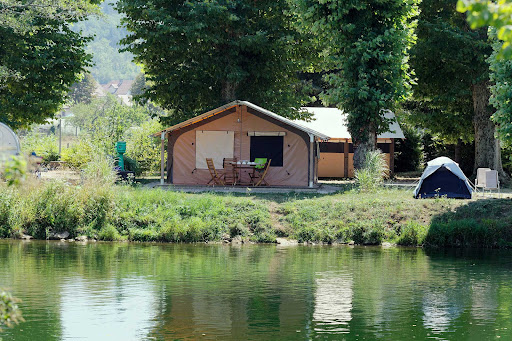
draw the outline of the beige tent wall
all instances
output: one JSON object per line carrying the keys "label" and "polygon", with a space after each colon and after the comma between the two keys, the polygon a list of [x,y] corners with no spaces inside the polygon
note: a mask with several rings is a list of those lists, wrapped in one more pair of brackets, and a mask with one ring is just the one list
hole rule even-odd
{"label": "beige tent wall", "polygon": [[[240,160],[250,160],[250,137],[246,134],[251,131],[266,132],[285,132],[283,151],[283,167],[270,167],[266,180],[272,186],[308,186],[308,146],[306,142],[307,134],[264,115],[253,111],[249,112],[246,106],[238,106],[236,107],[190,126],[174,131],[170,135],[168,156],[172,161],[171,174],[172,184],[202,185],[207,184],[211,177],[207,169],[196,169],[196,152],[195,145],[196,131],[234,131],[234,156]],[[248,170],[243,170],[241,182],[249,182]]]}
{"label": "beige tent wall", "polygon": [[[322,152],[320,155],[320,160],[318,164],[318,176],[323,177],[342,178],[347,177],[351,178],[354,177],[354,168],[353,163],[354,153],[349,152],[347,153],[348,159],[346,164],[345,161],[345,153],[328,153]],[[389,171],[391,166],[391,153],[384,153],[386,163]],[[382,143],[391,144],[393,140],[387,139],[379,139],[376,141],[380,144]],[[350,140],[346,140],[345,148],[353,142]],[[329,141],[338,141],[333,139]],[[392,147],[390,151],[394,150]]]}

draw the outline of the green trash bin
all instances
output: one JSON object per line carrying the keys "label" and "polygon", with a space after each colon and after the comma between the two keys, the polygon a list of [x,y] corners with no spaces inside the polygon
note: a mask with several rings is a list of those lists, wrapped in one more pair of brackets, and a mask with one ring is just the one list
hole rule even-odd
{"label": "green trash bin", "polygon": [[126,151],[126,142],[122,141],[118,141],[116,144],[116,150],[118,154],[118,165],[121,171],[125,171],[124,164],[124,157],[123,155]]}

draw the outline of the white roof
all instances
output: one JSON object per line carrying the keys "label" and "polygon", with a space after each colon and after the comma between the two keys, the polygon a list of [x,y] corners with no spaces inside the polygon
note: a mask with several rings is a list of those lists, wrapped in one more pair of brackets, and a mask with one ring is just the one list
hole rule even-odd
{"label": "white roof", "polygon": [[163,132],[173,131],[198,122],[209,117],[216,115],[232,107],[239,105],[244,105],[275,119],[298,129],[307,133],[315,136],[322,140],[327,140],[330,138],[329,135],[319,132],[309,127],[302,124],[302,122],[294,121],[290,120],[263,108],[260,107],[247,101],[236,100],[227,104],[185,121],[165,129],[158,133],[154,134],[156,136]]}
{"label": "white roof", "polygon": [[[313,114],[313,120],[308,122],[296,120],[295,122],[306,127],[322,133],[333,138],[337,138],[350,139],[351,137],[347,129],[346,120],[346,116],[342,110],[336,108],[314,107],[301,108]],[[404,135],[397,121],[396,121],[394,113],[389,110],[385,112],[385,117],[388,118],[394,119],[394,123],[390,124],[388,132],[378,135],[378,138],[404,138]]]}

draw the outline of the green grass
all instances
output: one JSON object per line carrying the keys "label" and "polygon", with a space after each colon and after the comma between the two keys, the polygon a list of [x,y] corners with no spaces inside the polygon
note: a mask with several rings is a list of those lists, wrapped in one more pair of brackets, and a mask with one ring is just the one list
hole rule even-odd
{"label": "green grass", "polygon": [[83,235],[100,240],[156,242],[200,242],[219,241],[239,236],[245,241],[262,242],[274,242],[278,236],[316,243],[350,243],[376,245],[386,242],[409,246],[450,247],[478,247],[497,248],[512,247],[512,199],[493,199],[470,201],[442,199],[414,200],[409,190],[381,189],[374,193],[364,193],[353,189],[340,187],[340,193],[329,195],[295,193],[277,194],[231,194],[209,193],[192,194],[128,186],[95,185],[71,186],[54,181],[42,184],[26,185],[20,188],[0,186],[0,237],[16,237],[27,234],[39,239],[47,239],[53,232],[69,231],[71,238]]}

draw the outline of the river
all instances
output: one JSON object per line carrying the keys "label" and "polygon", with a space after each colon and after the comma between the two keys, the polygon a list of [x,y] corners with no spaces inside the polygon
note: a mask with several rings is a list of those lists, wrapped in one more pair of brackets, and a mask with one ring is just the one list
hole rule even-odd
{"label": "river", "polygon": [[20,305],[26,321],[12,329],[5,329],[0,335],[5,341],[88,340],[330,340],[396,340],[429,339],[469,340],[512,339],[512,251],[473,250],[432,251],[414,248],[386,248],[378,247],[245,245],[241,246],[219,245],[108,243],[29,242],[2,240],[0,244],[0,287],[6,288],[23,301]]}

